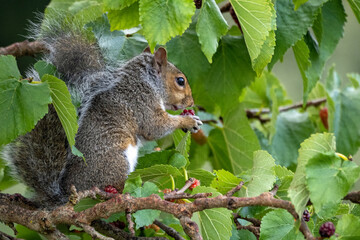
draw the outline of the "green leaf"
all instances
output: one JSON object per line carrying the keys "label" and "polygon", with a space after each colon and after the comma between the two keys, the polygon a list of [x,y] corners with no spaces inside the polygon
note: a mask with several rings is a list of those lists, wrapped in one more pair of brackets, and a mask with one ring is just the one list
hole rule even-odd
{"label": "green leaf", "polygon": [[91,27],[93,32],[102,51],[105,55],[110,61],[114,61],[118,60],[123,61],[127,61],[133,57],[138,55],[146,48],[147,44],[146,40],[141,35],[137,34],[133,34],[130,36],[126,36],[126,33],[123,31],[111,31],[109,22],[105,14],[103,17],[96,20],[86,25],[87,27]]}
{"label": "green leaf", "polygon": [[224,116],[224,124],[223,128],[217,128],[211,131],[208,139],[208,143],[214,155],[213,165],[215,169],[224,169],[234,174],[238,174],[245,170],[250,169],[253,165],[253,152],[260,149],[259,143],[255,134],[251,128],[245,114],[243,107],[241,106],[227,112]]}
{"label": "green leaf", "polygon": [[4,55],[0,56],[0,80],[10,79],[11,78],[20,79],[21,75],[18,69],[15,57],[8,55]]}
{"label": "green leaf", "polygon": [[176,146],[176,150],[180,152],[185,158],[186,158],[187,162],[186,166],[187,165],[189,164],[189,155],[191,140],[191,135],[189,131],[186,134],[182,134],[183,132],[182,130],[178,129],[173,134],[174,137],[174,134],[179,134],[180,130],[182,133],[180,134],[183,135],[183,136],[179,142],[174,140]]}
{"label": "green leaf", "polygon": [[283,209],[277,209],[270,212],[265,215],[262,219],[261,223],[260,236],[260,240],[293,240],[291,239],[297,240],[304,239],[302,234],[295,225],[295,222],[293,217],[290,213]]}
{"label": "green leaf", "polygon": [[142,180],[140,176],[138,175],[137,177],[129,179],[129,178],[126,180],[124,188],[123,193],[130,193],[130,194],[134,193],[136,189],[141,187],[142,185]]}
{"label": "green leaf", "polygon": [[293,176],[294,174],[293,172],[285,167],[278,165],[277,164],[274,168],[275,173],[278,178],[281,179],[289,176]]}
{"label": "green leaf", "polygon": [[210,186],[211,184],[211,183],[215,177],[216,176],[212,173],[208,171],[201,169],[197,169],[193,170],[188,170],[187,172],[189,177],[192,177],[197,179],[200,180],[202,186]]}
{"label": "green leaf", "polygon": [[[323,5],[321,14],[319,14],[317,19],[314,24],[317,28],[313,28],[317,39],[316,41],[309,37],[310,35],[308,34],[306,39],[310,52],[310,56],[311,66],[305,71],[306,78],[302,80],[304,80],[304,96],[303,98],[304,102],[307,101],[307,97],[320,78],[325,64],[328,59],[334,51],[340,39],[342,38],[344,31],[343,27],[346,20],[346,16],[344,8],[342,4],[341,0],[331,0]],[[316,46],[317,42],[319,45],[318,49]]]}
{"label": "green leaf", "polygon": [[305,35],[308,29],[313,23],[317,15],[320,8],[326,0],[310,0],[302,5],[295,11],[295,7],[292,0],[277,0],[275,3],[275,7],[277,15],[276,21],[277,29],[275,32],[276,38],[276,45],[273,57],[269,65],[269,69],[271,69],[277,61],[281,59],[289,47],[290,48],[292,46]]}
{"label": "green leaf", "polygon": [[182,175],[180,171],[176,168],[172,166],[168,165],[154,165],[154,166],[147,168],[142,169],[138,169],[130,174],[127,179],[133,179],[139,176],[139,174],[144,182],[148,181],[156,184],[160,189],[171,188],[171,180],[170,176],[175,177],[180,176]]}
{"label": "green leaf", "polygon": [[[223,208],[214,208],[212,209],[207,209],[199,212],[195,212],[192,217],[192,220],[196,222],[199,227],[200,233],[204,240],[214,239],[229,239],[231,235],[232,223],[232,215],[230,210]],[[220,195],[215,189],[206,187],[199,186],[193,189],[193,194],[200,193],[206,193],[210,192],[213,193],[212,198]]]}
{"label": "green leaf", "polygon": [[[336,156],[334,152],[328,153],[319,153],[309,159],[306,165],[306,181],[308,189],[310,193],[310,198],[314,206],[317,213],[328,205],[336,205],[340,203],[342,198],[348,193],[352,186],[359,177],[360,169],[354,162],[348,161],[344,161],[337,156]],[[322,214],[324,217],[325,213]]]}
{"label": "green leaf", "polygon": [[120,10],[109,10],[108,13],[108,17],[111,27],[110,31],[128,29],[138,26],[140,24],[139,17],[139,6],[138,2],[135,2],[135,3],[131,5]]}
{"label": "green leaf", "polygon": [[56,74],[56,67],[53,65],[44,61],[40,60],[34,64],[34,68],[38,73],[40,78],[42,78],[45,74],[54,75]]}
{"label": "green leaf", "polygon": [[[77,119],[76,109],[72,103],[70,94],[65,83],[61,80],[51,75],[45,74],[42,78],[42,82],[49,84],[50,93],[52,100],[54,106],[58,116],[65,131],[69,144],[72,149],[75,144],[75,136],[77,132],[78,128]],[[75,155],[79,156],[79,152],[77,149],[73,149],[76,151],[72,151]]]}
{"label": "green leaf", "polygon": [[360,218],[355,216],[351,214],[346,214],[348,215],[343,215],[336,226],[336,233],[340,235],[336,239],[343,240],[352,240],[359,239],[360,237]]}
{"label": "green leaf", "polygon": [[110,10],[120,10],[126,7],[128,7],[134,3],[138,1],[139,0],[115,0],[117,1],[111,0],[104,0],[104,5],[105,9]]}
{"label": "green leaf", "polygon": [[160,0],[156,1],[150,0],[141,0],[139,5],[140,19],[141,24],[143,28],[143,32],[146,39],[148,40],[150,48],[153,51],[157,43],[158,44],[164,44],[172,38],[170,37],[175,37],[177,35],[181,35],[188,27],[191,22],[191,18],[195,12],[195,6],[193,0]]}
{"label": "green leaf", "polygon": [[[176,154],[180,154],[173,150],[166,150],[162,151],[158,151],[147,154],[143,156],[138,159],[138,163],[136,167],[136,169],[141,169],[150,167],[154,165],[161,164],[169,164],[174,166],[175,167],[180,168],[186,165],[187,161],[183,158],[177,158],[177,156],[174,157],[178,159],[172,159],[172,157]],[[171,164],[171,162],[175,164],[175,165]],[[176,167],[179,166],[181,167]]]}
{"label": "green leaf", "polygon": [[309,118],[307,112],[300,113],[296,110],[291,110],[279,114],[276,123],[276,132],[272,140],[271,149],[271,153],[276,160],[277,165],[278,164],[294,170],[297,163],[298,151],[301,142],[302,142],[311,135],[315,131],[314,127]]}
{"label": "green leaf", "polygon": [[[0,145],[6,144],[10,142],[20,135],[24,134],[33,129],[38,120],[40,120],[48,111],[48,105],[51,101],[49,87],[47,83],[33,84],[29,83],[27,80],[7,79],[0,79],[0,133]],[[11,74],[15,75],[15,73],[6,72],[1,74],[3,76]],[[8,68],[14,68],[11,63]],[[0,68],[5,66],[1,65]]]}
{"label": "green leaf", "polygon": [[14,174],[13,176],[12,171],[10,167],[8,166],[3,167],[5,168],[0,168],[0,191],[2,191],[15,185],[18,184],[18,181],[14,179]]}
{"label": "green leaf", "polygon": [[188,163],[188,162],[185,157],[182,154],[178,153],[174,153],[176,154],[173,154],[169,161],[169,165],[173,166],[179,169],[182,168],[184,168]]}
{"label": "green leaf", "polygon": [[[144,209],[146,210],[140,210],[134,213],[133,215],[134,219],[135,217],[136,229],[138,229],[141,227],[146,226],[152,224],[155,219],[158,218],[161,212],[160,210]],[[150,182],[145,182],[143,186],[144,187],[137,188],[133,194],[132,195],[132,196],[137,197],[147,197],[153,194],[163,195],[164,194],[159,192],[159,188],[154,184]]]}
{"label": "green leaf", "polygon": [[[276,27],[275,20],[275,12],[273,4],[271,0],[255,0],[251,1],[239,0],[229,0],[237,16],[243,31],[247,47],[252,63],[253,68],[259,76],[263,68],[271,59],[275,42],[275,36],[274,31]],[[260,63],[260,66],[257,65],[262,61],[265,63]],[[265,58],[265,61],[260,58]]]}
{"label": "green leaf", "polygon": [[216,52],[218,45],[219,38],[223,35],[227,33],[228,25],[216,3],[214,0],[204,0],[201,7],[196,27],[196,30],[202,50],[210,63],[212,62],[212,55]]}
{"label": "green leaf", "polygon": [[293,2],[295,6],[295,10],[297,10],[300,6],[308,1],[309,0],[293,0]]}
{"label": "green leaf", "polygon": [[356,73],[348,73],[347,76],[352,83],[354,88],[359,88],[360,86],[360,74]]}
{"label": "green leaf", "polygon": [[248,197],[252,197],[257,196],[264,192],[272,189],[276,180],[275,172],[274,169],[275,165],[275,161],[268,152],[261,150],[254,152],[253,163],[254,164],[251,173],[251,179],[248,185],[247,184],[246,195]]}
{"label": "green leaf", "polygon": [[310,159],[319,153],[335,152],[335,139],[333,134],[325,133],[321,134],[319,133],[312,135],[301,144],[301,148],[299,150],[298,163],[297,168],[292,181],[288,192],[292,203],[293,203],[298,214],[301,216],[306,207],[309,199],[309,192],[306,185],[306,165],[309,159]]}
{"label": "green leaf", "polygon": [[357,119],[360,113],[360,88],[355,89],[351,87],[347,88],[342,91],[339,88],[341,83],[339,78],[336,72],[331,68],[327,80],[327,88],[331,91],[330,95],[334,109],[329,109],[329,117],[328,119],[330,127],[330,132],[332,129],[336,137],[337,151],[347,156],[355,154],[357,152],[360,145],[360,132],[354,130],[360,128],[360,123]]}
{"label": "green leaf", "polygon": [[238,185],[241,181],[242,180],[238,178],[231,173],[225,170],[220,170],[216,171],[215,169],[214,173],[216,174],[216,178],[212,181],[211,186],[211,187],[216,189],[216,190],[222,194],[225,194],[232,189]]}
{"label": "green leaf", "polygon": [[359,23],[360,23],[360,0],[348,0],[350,6],[354,13],[354,14],[356,17]]}
{"label": "green leaf", "polygon": [[87,209],[92,207],[96,204],[100,202],[100,200],[98,200],[90,198],[85,198],[81,200],[80,201],[80,202],[74,206],[74,211],[76,212],[80,212]]}

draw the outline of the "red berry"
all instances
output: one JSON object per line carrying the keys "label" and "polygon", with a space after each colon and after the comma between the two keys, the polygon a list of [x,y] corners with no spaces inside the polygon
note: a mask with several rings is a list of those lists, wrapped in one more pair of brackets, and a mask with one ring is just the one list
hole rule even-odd
{"label": "red berry", "polygon": [[325,128],[328,130],[329,126],[328,128],[328,110],[325,106],[324,108],[320,109],[319,114],[321,120]]}
{"label": "red berry", "polygon": [[167,194],[171,193],[172,190],[170,189],[165,189],[161,191],[165,194]]}
{"label": "red berry", "polygon": [[195,187],[200,186],[200,181],[197,179],[195,179],[195,180],[191,186],[188,188],[191,190],[193,190]]}
{"label": "red berry", "polygon": [[184,109],[182,113],[180,115],[184,116],[191,115],[195,115],[195,114],[194,110],[190,109],[189,110],[185,109]]}
{"label": "red berry", "polygon": [[324,222],[326,223],[322,224],[319,230],[319,233],[321,237],[332,237],[330,236],[334,235],[335,231],[335,227],[333,223],[331,222]]}
{"label": "red berry", "polygon": [[114,194],[118,194],[118,192],[116,188],[110,185],[109,185],[105,187],[104,191],[110,193]]}

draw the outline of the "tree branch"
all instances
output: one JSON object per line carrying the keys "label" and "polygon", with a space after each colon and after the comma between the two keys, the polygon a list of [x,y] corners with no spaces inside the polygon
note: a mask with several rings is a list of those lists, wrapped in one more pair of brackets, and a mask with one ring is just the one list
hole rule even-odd
{"label": "tree branch", "polygon": [[42,53],[48,51],[44,44],[38,41],[30,42],[26,40],[22,42],[17,42],[5,47],[1,47],[0,50],[0,55],[12,55],[16,57],[25,56],[34,56],[39,53]]}

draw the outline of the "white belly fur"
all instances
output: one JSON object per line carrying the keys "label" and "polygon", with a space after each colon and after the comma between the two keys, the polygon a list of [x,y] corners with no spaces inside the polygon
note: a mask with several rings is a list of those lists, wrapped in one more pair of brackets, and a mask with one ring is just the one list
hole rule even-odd
{"label": "white belly fur", "polygon": [[129,172],[127,173],[131,173],[135,169],[137,162],[138,153],[139,147],[138,145],[134,146],[130,144],[129,145],[125,151],[125,156],[128,162],[129,166]]}

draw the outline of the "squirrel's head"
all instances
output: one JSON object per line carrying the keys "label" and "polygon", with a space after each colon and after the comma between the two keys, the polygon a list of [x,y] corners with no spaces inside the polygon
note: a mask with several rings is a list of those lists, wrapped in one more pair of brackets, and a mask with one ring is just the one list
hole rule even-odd
{"label": "squirrel's head", "polygon": [[154,66],[163,80],[166,91],[165,108],[173,110],[182,109],[193,106],[194,103],[190,86],[186,77],[183,73],[172,64],[167,61],[167,54],[164,48],[160,47],[154,54]]}

